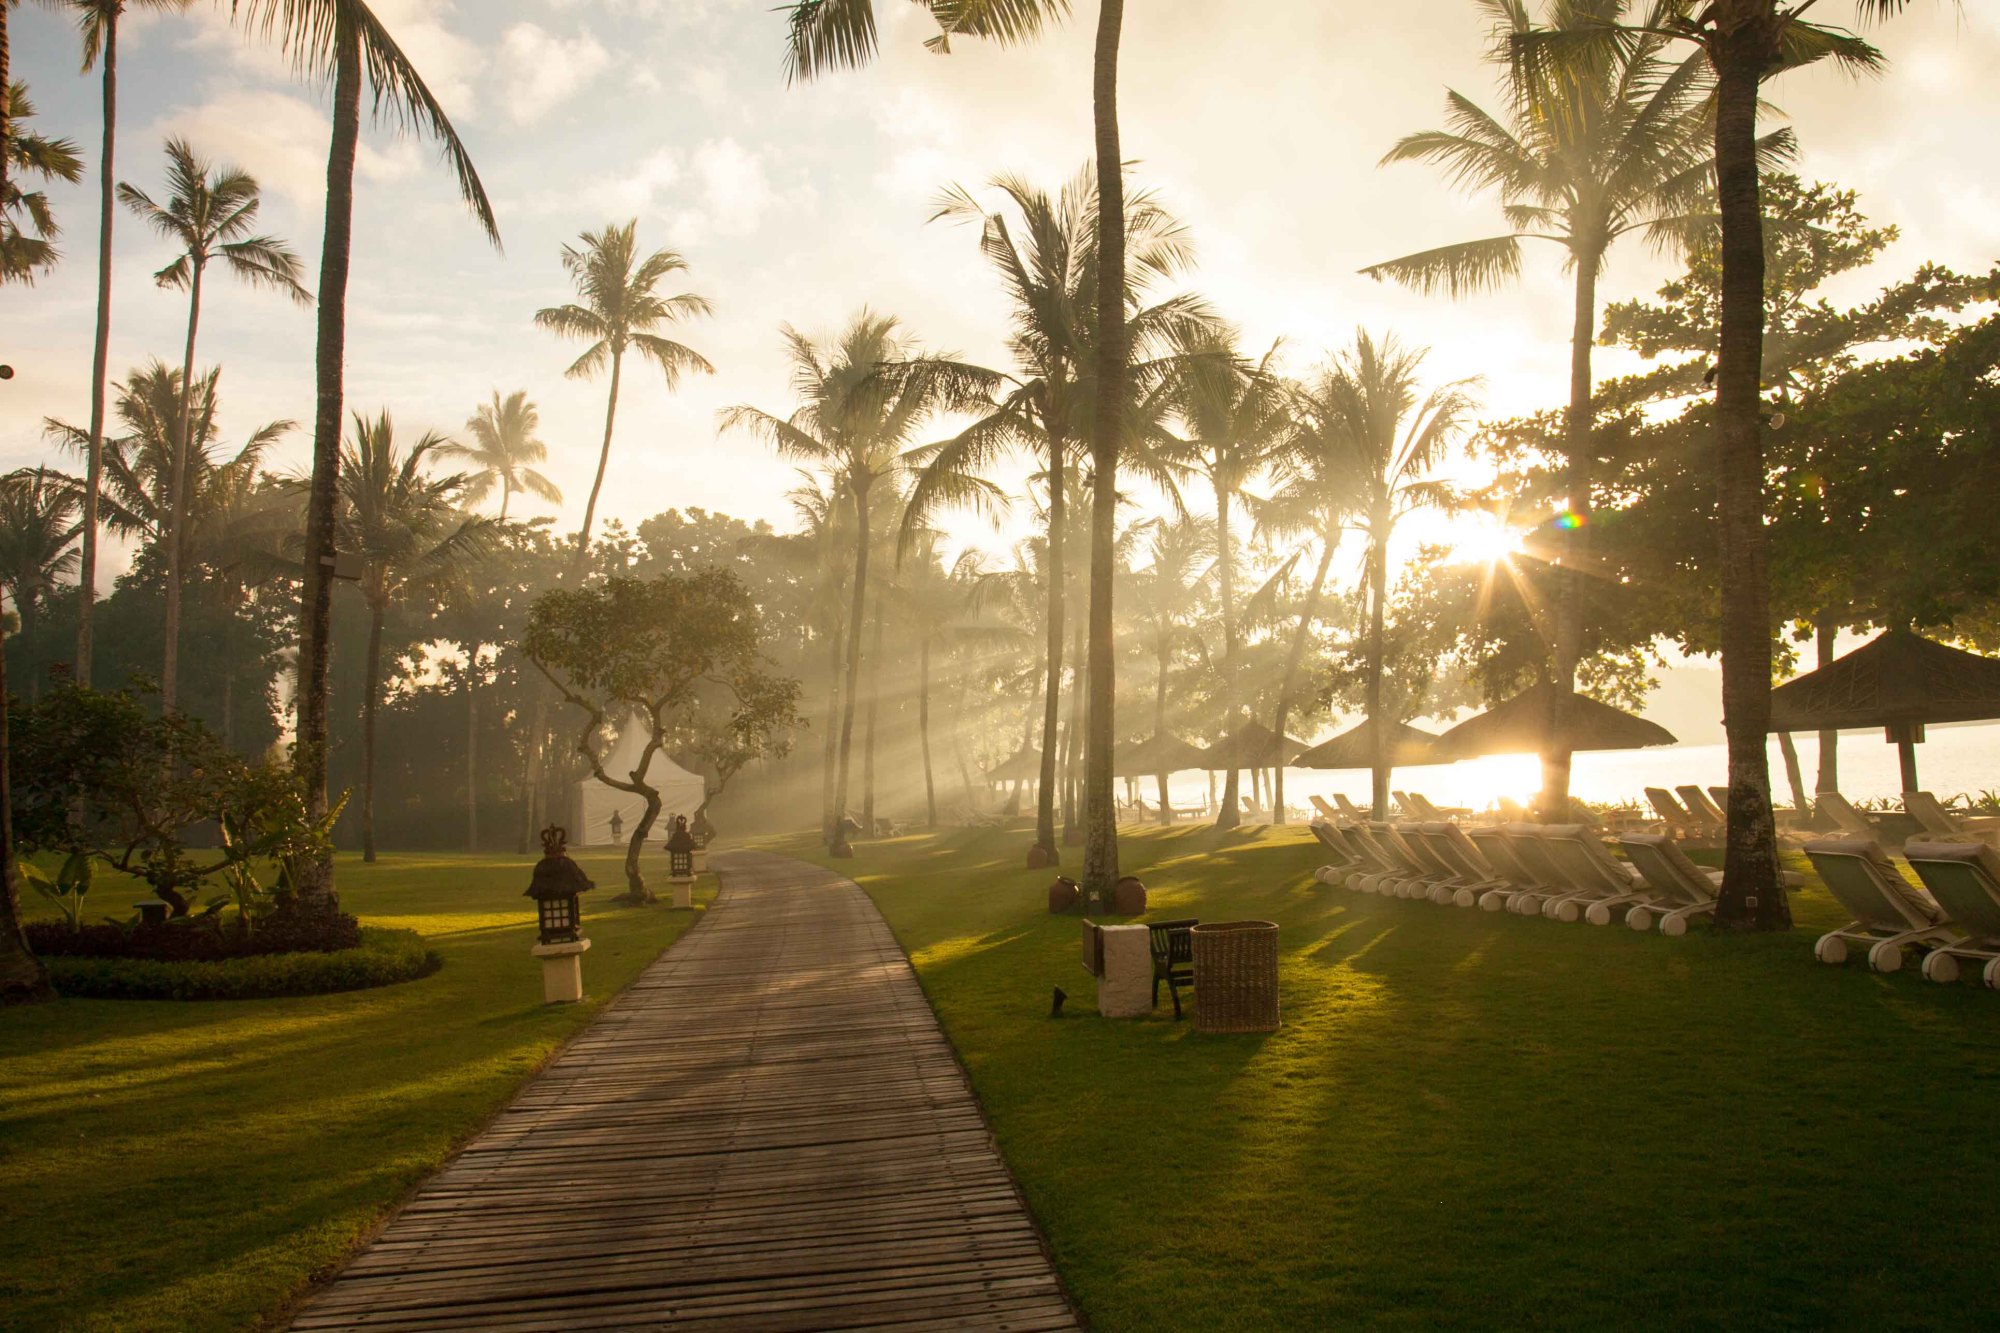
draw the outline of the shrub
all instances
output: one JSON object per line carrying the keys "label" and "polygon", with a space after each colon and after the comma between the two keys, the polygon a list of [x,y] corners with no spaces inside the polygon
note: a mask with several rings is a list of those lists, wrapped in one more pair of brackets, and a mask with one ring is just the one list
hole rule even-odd
{"label": "shrub", "polygon": [[353,915],[309,910],[294,904],[271,912],[254,928],[242,917],[227,921],[218,913],[151,926],[128,927],[112,924],[72,927],[65,923],[33,922],[25,926],[31,948],[42,957],[78,957],[144,959],[167,962],[213,961],[292,952],[329,952],[353,949],[361,943],[360,927]]}
{"label": "shrub", "polygon": [[246,999],[307,995],[371,988],[415,979],[436,972],[442,961],[414,930],[361,928],[357,947],[330,951],[305,951],[192,961],[52,955],[44,959],[52,984],[64,996],[115,999]]}

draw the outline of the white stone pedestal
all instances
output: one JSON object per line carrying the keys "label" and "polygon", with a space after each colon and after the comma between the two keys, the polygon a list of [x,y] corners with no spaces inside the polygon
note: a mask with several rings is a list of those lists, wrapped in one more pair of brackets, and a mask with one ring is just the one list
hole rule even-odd
{"label": "white stone pedestal", "polygon": [[1152,1008],[1152,963],[1149,929],[1143,924],[1101,926],[1103,953],[1102,972],[1098,978],[1097,999],[1099,1014],[1105,1017],[1130,1017],[1148,1014]]}
{"label": "white stone pedestal", "polygon": [[587,938],[572,943],[538,944],[532,947],[531,953],[542,960],[545,1002],[551,1004],[579,1002],[583,997],[580,957],[591,945]]}
{"label": "white stone pedestal", "polygon": [[675,876],[669,879],[672,886],[672,906],[676,909],[691,909],[691,892],[693,881],[692,876],[686,877]]}
{"label": "white stone pedestal", "polygon": [[692,868],[697,875],[707,872],[707,854],[705,848],[697,847],[692,853]]}

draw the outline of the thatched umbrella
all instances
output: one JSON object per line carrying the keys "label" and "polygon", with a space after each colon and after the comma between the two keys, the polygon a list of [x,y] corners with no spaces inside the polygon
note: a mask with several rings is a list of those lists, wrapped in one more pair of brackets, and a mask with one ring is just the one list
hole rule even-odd
{"label": "thatched umbrella", "polygon": [[1282,766],[1290,756],[1305,748],[1305,742],[1278,734],[1254,719],[1244,723],[1235,731],[1209,748],[1204,759],[1204,766],[1212,770],[1272,768]]}
{"label": "thatched umbrella", "polygon": [[1205,769],[1210,766],[1209,752],[1170,734],[1160,733],[1144,740],[1118,747],[1114,755],[1114,775],[1122,777],[1139,777]]}
{"label": "thatched umbrella", "polygon": [[1041,774],[1041,760],[1040,751],[1029,746],[1023,746],[1015,755],[986,771],[985,776],[989,782],[1037,782]]}
{"label": "thatched umbrella", "polygon": [[1919,791],[1914,745],[1924,740],[1925,724],[2000,719],[2000,661],[1944,645],[1906,630],[1890,630],[1830,664],[1785,683],[1772,692],[1769,728],[1772,732],[1884,727],[1886,740],[1898,746],[1904,790]]}
{"label": "thatched umbrella", "polygon": [[[1375,761],[1374,742],[1375,728],[1369,720],[1294,756],[1289,763],[1291,767],[1319,769],[1372,769]],[[1399,722],[1383,721],[1383,761],[1391,767],[1448,762],[1438,751],[1438,736]]]}
{"label": "thatched umbrella", "polygon": [[1437,756],[1448,761],[1489,755],[1546,752],[1556,750],[1575,752],[1620,750],[1675,744],[1677,739],[1660,725],[1580,695],[1569,695],[1566,723],[1558,733],[1552,719],[1563,693],[1546,681],[1453,727],[1437,739]]}

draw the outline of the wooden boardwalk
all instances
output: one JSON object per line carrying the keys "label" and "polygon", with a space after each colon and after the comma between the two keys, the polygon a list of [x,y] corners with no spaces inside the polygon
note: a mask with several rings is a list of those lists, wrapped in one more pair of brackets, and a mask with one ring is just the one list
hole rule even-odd
{"label": "wooden boardwalk", "polygon": [[713,908],[409,1203],[379,1237],[295,1316],[294,1329],[631,1329],[666,1325],[770,1330],[883,1327],[1038,1330],[1077,1328],[1037,1232],[909,965],[874,906],[850,880],[771,854],[738,852],[716,857],[724,889]]}

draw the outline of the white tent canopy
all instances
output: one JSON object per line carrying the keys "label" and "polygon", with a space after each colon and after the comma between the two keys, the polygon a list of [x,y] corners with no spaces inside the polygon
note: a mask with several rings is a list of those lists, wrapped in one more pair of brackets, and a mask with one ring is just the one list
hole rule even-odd
{"label": "white tent canopy", "polygon": [[[624,846],[645,811],[645,798],[608,785],[592,775],[578,784],[576,817],[570,843],[579,846]],[[675,815],[693,817],[706,798],[705,780],[674,763],[663,751],[654,755],[643,780],[661,793],[663,807],[652,831],[663,839]],[[638,764],[647,740],[644,724],[635,717],[621,732],[600,766],[607,772],[623,778]]]}

